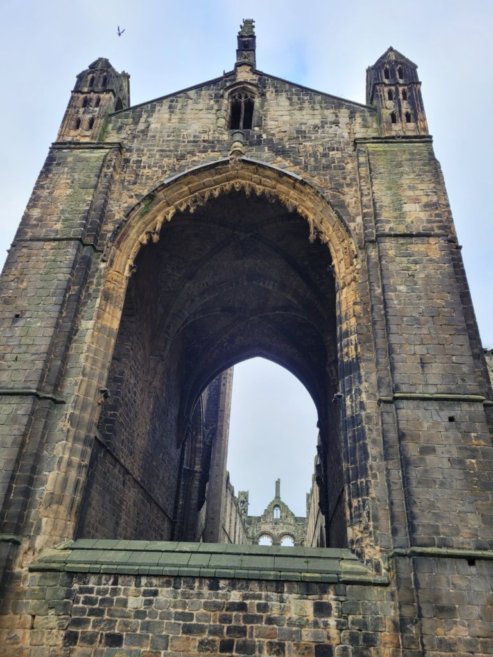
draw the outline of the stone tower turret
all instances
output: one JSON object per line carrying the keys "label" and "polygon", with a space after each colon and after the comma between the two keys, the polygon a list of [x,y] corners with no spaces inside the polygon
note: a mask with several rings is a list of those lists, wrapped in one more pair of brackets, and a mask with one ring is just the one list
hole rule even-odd
{"label": "stone tower turret", "polygon": [[416,65],[396,50],[390,47],[377,61],[374,65],[367,69],[367,77],[366,100],[367,104],[377,107],[380,111],[380,118],[381,128],[384,136],[408,134],[428,134],[428,128],[421,93],[421,84],[418,78]]}
{"label": "stone tower turret", "polygon": [[129,85],[129,76],[126,72],[119,73],[113,68],[108,59],[99,58],[77,76],[76,83],[71,95],[58,135],[58,141],[93,141],[97,139],[104,122],[104,117],[111,113],[128,107],[130,102]]}

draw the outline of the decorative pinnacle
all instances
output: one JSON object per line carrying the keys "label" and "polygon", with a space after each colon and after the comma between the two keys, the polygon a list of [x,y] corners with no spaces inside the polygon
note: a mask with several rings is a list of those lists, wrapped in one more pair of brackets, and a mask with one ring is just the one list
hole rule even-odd
{"label": "decorative pinnacle", "polygon": [[236,65],[247,64],[255,68],[255,56],[256,40],[254,26],[254,19],[243,19],[243,23],[241,24],[237,39],[238,42],[236,54]]}
{"label": "decorative pinnacle", "polygon": [[252,19],[243,19],[238,36],[247,37],[251,37],[255,36],[255,31],[254,27],[255,21]]}

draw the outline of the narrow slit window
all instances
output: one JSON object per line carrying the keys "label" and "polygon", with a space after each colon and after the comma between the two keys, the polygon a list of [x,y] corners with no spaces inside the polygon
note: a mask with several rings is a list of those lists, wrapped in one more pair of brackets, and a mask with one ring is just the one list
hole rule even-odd
{"label": "narrow slit window", "polygon": [[401,79],[403,79],[403,70],[401,66],[400,65],[397,69],[398,78]]}
{"label": "narrow slit window", "polygon": [[384,76],[386,80],[390,79],[390,72],[388,68],[386,68],[388,67],[384,68]]}
{"label": "narrow slit window", "polygon": [[94,125],[94,117],[91,117],[88,122],[88,129],[92,129]]}
{"label": "narrow slit window", "polygon": [[240,100],[233,99],[231,103],[230,118],[230,129],[239,129],[241,125],[241,112],[242,106]]}
{"label": "narrow slit window", "polygon": [[393,112],[390,115],[392,125],[397,123],[397,118],[395,112]]}
{"label": "narrow slit window", "polygon": [[244,129],[251,129],[253,120],[253,112],[254,106],[253,99],[249,97],[245,99],[244,104]]}
{"label": "narrow slit window", "polygon": [[89,88],[92,88],[94,85],[94,76],[90,76],[88,83]]}
{"label": "narrow slit window", "polygon": [[79,118],[77,118],[74,123],[74,129],[78,130],[79,128],[80,130],[81,123],[81,119]]}
{"label": "narrow slit window", "polygon": [[104,88],[107,86],[107,76],[105,76],[107,75],[103,76],[101,85],[103,89]]}
{"label": "narrow slit window", "polygon": [[394,98],[393,90],[389,89],[387,93],[388,100],[392,101]]}
{"label": "narrow slit window", "polygon": [[90,104],[90,99],[86,96],[83,98],[82,107],[88,107]]}
{"label": "narrow slit window", "polygon": [[97,97],[95,100],[95,107],[99,107],[100,103],[100,97]]}
{"label": "narrow slit window", "polygon": [[273,516],[275,520],[277,520],[281,518],[281,511],[279,506],[275,506],[273,510]]}
{"label": "narrow slit window", "polygon": [[403,89],[402,92],[402,100],[407,101],[408,96],[407,95],[407,90]]}
{"label": "narrow slit window", "polygon": [[405,114],[405,119],[407,123],[411,123],[412,121],[412,117],[410,112],[408,110]]}
{"label": "narrow slit window", "polygon": [[243,91],[232,96],[230,110],[230,129],[236,130],[234,129],[242,130],[251,129],[253,124],[254,102],[253,98],[248,94]]}

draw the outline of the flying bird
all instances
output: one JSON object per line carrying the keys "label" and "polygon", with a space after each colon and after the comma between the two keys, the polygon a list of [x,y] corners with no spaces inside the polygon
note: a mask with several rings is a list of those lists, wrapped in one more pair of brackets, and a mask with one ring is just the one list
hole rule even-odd
{"label": "flying bird", "polygon": [[126,28],[120,29],[120,26],[117,26],[117,33],[120,38],[126,30]]}

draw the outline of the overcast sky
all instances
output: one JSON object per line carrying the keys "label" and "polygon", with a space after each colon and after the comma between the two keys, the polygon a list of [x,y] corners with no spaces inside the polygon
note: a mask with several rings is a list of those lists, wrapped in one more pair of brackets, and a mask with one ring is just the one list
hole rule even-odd
{"label": "overcast sky", "polygon": [[[257,36],[257,65],[259,70],[338,96],[364,103],[365,70],[391,45],[418,64],[429,128],[434,138],[435,150],[443,168],[484,345],[493,348],[493,319],[490,311],[493,276],[493,246],[489,200],[491,185],[493,142],[491,119],[493,103],[492,64],[493,0],[415,0],[411,2],[352,0],[141,0],[2,0],[0,7],[0,50],[2,65],[0,116],[2,125],[0,255],[8,248],[48,149],[56,134],[77,74],[100,56],[109,58],[116,69],[130,72],[133,105],[221,75],[234,66],[237,31],[242,18],[255,18]],[[299,463],[292,444],[315,444],[314,415],[310,416],[309,403],[295,414],[298,419],[286,419],[287,409],[298,408],[298,396],[287,387],[284,398],[276,375],[244,365],[236,370],[236,384],[259,395],[254,407],[233,419],[234,441],[245,447],[254,437],[277,439],[276,455],[290,455],[289,463]],[[265,458],[273,467],[267,474],[255,463],[245,485],[246,458],[243,454],[232,475],[236,488],[248,488],[259,497],[252,510],[257,514],[273,496],[275,478],[282,477],[285,496],[298,513],[304,511],[304,494],[309,486],[309,474],[284,470],[278,457]],[[271,412],[278,402],[266,400],[270,389],[280,400],[278,417]],[[122,37],[116,36],[117,24],[126,30]],[[314,452],[306,459],[310,470]],[[259,414],[265,406],[267,419]],[[234,400],[235,410],[243,404]]]}

